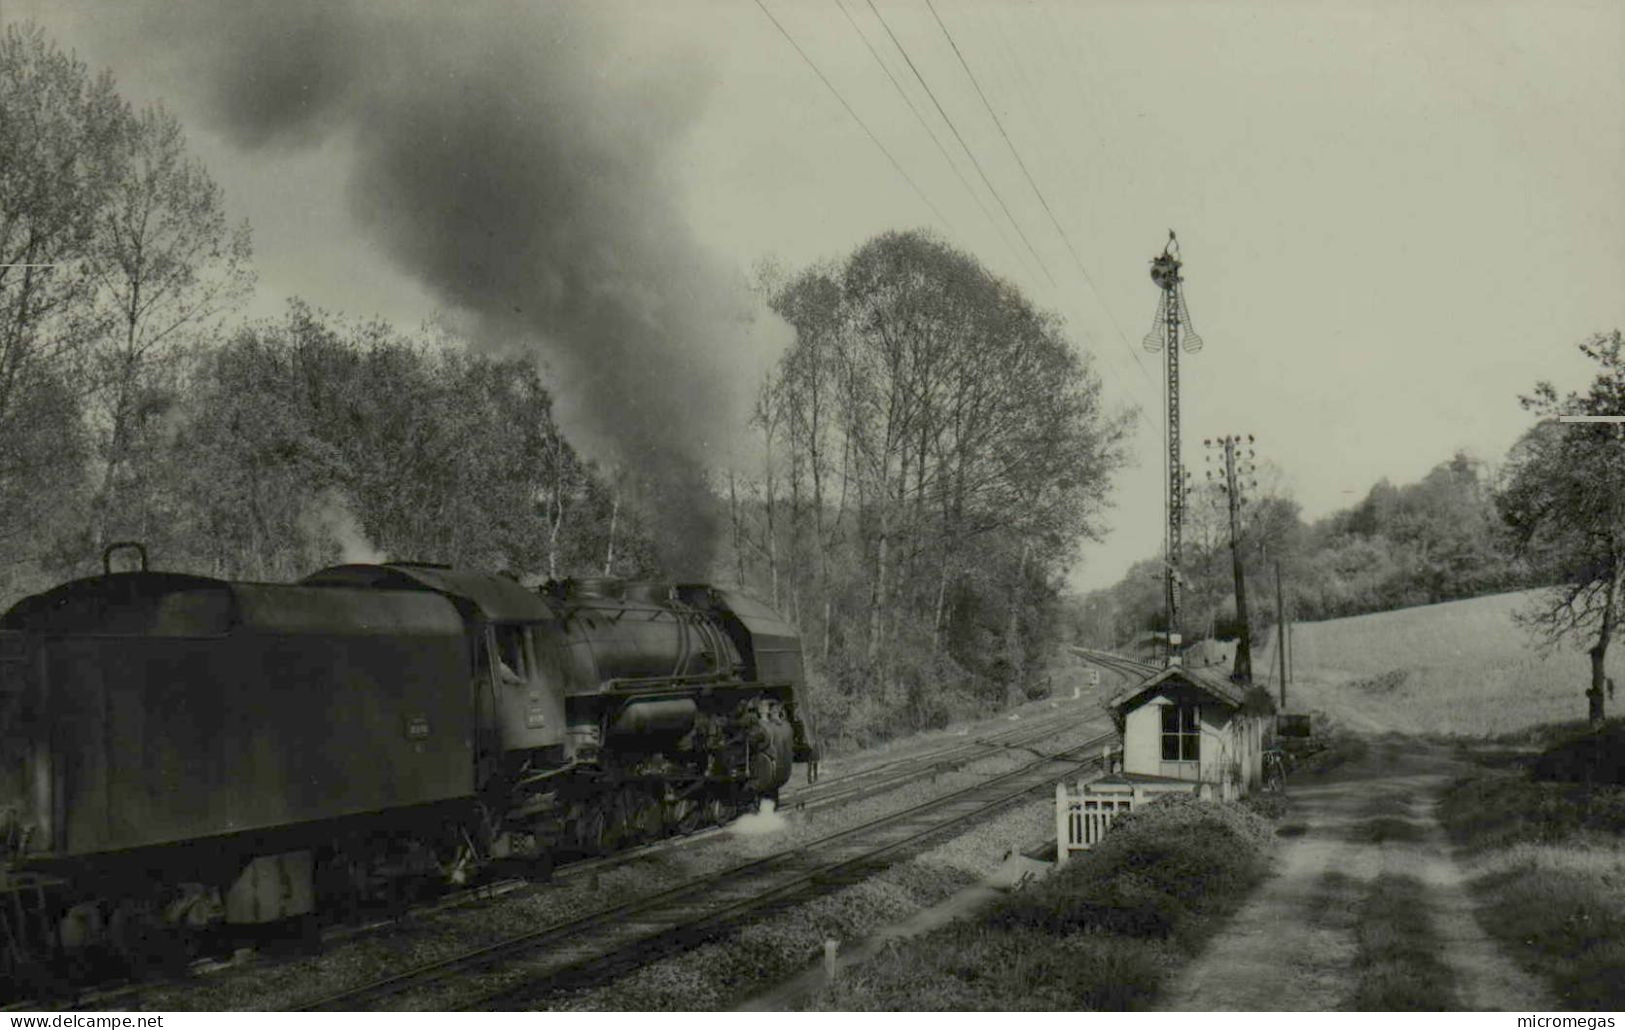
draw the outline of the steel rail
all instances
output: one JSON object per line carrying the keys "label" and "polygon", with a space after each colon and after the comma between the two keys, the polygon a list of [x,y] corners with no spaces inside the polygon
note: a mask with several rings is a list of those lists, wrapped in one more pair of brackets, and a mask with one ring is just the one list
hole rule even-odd
{"label": "steel rail", "polygon": [[782,794],[799,796],[807,792],[888,771],[907,763],[932,761],[948,756],[957,751],[975,749],[980,746],[1001,744],[1002,738],[1020,735],[1034,726],[1054,721],[1065,722],[1064,716],[1047,716],[1043,719],[1015,727],[1007,727],[969,740],[955,739],[914,754],[904,755],[847,773],[823,777],[812,785],[800,785],[786,789]]}
{"label": "steel rail", "polygon": [[[821,780],[809,788],[781,795],[780,810],[812,810],[842,801],[862,800],[924,778],[946,772],[1009,750],[1029,750],[1034,744],[1063,732],[1077,721],[1077,713],[1068,713],[1067,717],[1055,717],[996,734],[962,742],[953,747],[914,756],[830,781]],[[840,786],[854,780],[866,780],[875,775],[883,777],[872,782],[858,782]],[[819,789],[827,785],[834,788],[827,793]],[[806,796],[809,790],[817,790],[810,798]]]}
{"label": "steel rail", "polygon": [[969,821],[987,815],[1099,761],[1098,747],[1116,735],[1107,733],[972,786],[797,846],[683,883],[653,895],[517,935],[489,945],[432,961],[300,1005],[300,1011],[349,1010],[435,985],[459,974],[488,970],[534,954],[549,944],[569,944],[546,957],[553,966],[462,1004],[461,1009],[500,1006],[586,978],[694,940],[746,914],[801,896],[809,896],[847,884],[853,873]]}

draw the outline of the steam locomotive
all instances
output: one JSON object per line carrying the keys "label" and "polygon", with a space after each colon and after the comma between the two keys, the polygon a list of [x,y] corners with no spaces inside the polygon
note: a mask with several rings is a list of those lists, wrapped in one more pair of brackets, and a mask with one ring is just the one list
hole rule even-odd
{"label": "steam locomotive", "polygon": [[22,600],[0,619],[0,983],[68,956],[109,954],[144,961],[222,934],[304,923],[399,898],[404,885],[463,881],[504,866],[535,873],[560,856],[599,853],[726,820],[777,791],[815,751],[799,706],[803,675],[799,637],[775,612],[740,593],[711,586],[590,580],[527,589],[505,576],[412,562],[335,565],[292,585],[240,582],[154,571],[112,572],[110,548],[104,572]]}

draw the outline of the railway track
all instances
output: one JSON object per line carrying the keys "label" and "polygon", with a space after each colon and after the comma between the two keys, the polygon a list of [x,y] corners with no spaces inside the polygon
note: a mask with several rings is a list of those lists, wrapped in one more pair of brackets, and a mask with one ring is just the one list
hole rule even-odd
{"label": "railway track", "polygon": [[[1018,725],[952,743],[781,791],[781,811],[810,811],[841,803],[856,803],[932,776],[944,774],[1009,750],[1038,752],[1033,745],[1064,732],[1079,721],[1079,712],[1066,709]],[[321,932],[324,946],[384,932],[407,918],[448,909],[490,902],[532,886],[527,879],[507,878],[449,892],[404,913],[357,924],[334,925]],[[580,859],[558,866],[552,879],[566,881],[603,873],[668,850],[699,844],[728,834],[728,824],[680,837],[667,838],[598,857]],[[73,999],[73,1007],[88,1009],[120,1004],[151,987],[178,983],[170,978],[103,984]],[[231,970],[236,962],[200,959],[188,973],[192,977]],[[0,1011],[31,1010],[40,1006],[29,1003],[0,1005]]]}
{"label": "railway track", "polygon": [[[335,1011],[376,1008],[389,1003],[425,1009],[500,1010],[516,1008],[553,992],[592,983],[676,949],[691,946],[754,914],[839,889],[897,861],[904,854],[966,824],[986,817],[1099,761],[1099,745],[1116,737],[1108,733],[969,787],[892,814],[693,880],[652,896],[530,931],[483,947],[424,964],[300,1005],[302,1011]],[[444,994],[477,984],[473,997],[447,998]]]}
{"label": "railway track", "polygon": [[1072,651],[1077,656],[1124,679],[1125,685],[1139,681],[1163,668],[1160,664],[1127,657],[1104,651],[1073,646]]}
{"label": "railway track", "polygon": [[[810,811],[844,802],[861,801],[930,777],[950,772],[1008,750],[1034,751],[1035,744],[1066,731],[1078,722],[1078,712],[1067,712],[914,755],[902,757],[838,776],[825,778],[780,791],[779,811]],[[703,842],[728,833],[728,823],[684,836],[666,838],[599,857],[581,859],[559,866],[554,875],[555,879],[567,880],[620,867],[662,851]],[[468,890],[469,899],[481,900],[495,889],[509,890],[525,881],[506,881]]]}
{"label": "railway track", "polygon": [[927,777],[955,769],[1006,750],[1031,750],[1038,742],[1062,732],[1079,721],[1078,711],[1066,712],[915,755],[905,757],[833,778],[822,778],[814,783],[781,792],[781,810],[813,809],[844,801],[860,800]]}
{"label": "railway track", "polygon": [[[949,772],[1008,750],[1032,751],[1035,744],[1061,733],[1078,722],[1078,712],[1068,712],[914,755],[906,756],[835,777],[829,777],[781,791],[779,811],[811,811],[838,803],[860,801],[929,777]],[[706,841],[729,832],[729,823],[683,836],[665,838],[598,857],[582,858],[561,865],[554,871],[554,880],[566,880],[618,868],[657,853]],[[526,880],[503,880],[447,894],[430,907],[440,909],[465,901],[477,901],[524,886]]]}

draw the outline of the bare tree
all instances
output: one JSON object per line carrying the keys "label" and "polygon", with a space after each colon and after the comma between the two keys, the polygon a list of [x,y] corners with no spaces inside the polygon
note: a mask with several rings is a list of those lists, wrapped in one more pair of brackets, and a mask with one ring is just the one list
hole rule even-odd
{"label": "bare tree", "polygon": [[838,478],[844,483],[844,464],[833,454],[836,393],[842,380],[838,372],[842,310],[841,292],[834,269],[815,266],[769,293],[768,302],[796,331],[796,345],[787,353],[779,370],[781,398],[794,463],[792,477],[797,488],[804,475],[810,494],[811,536],[822,627],[820,656],[829,659],[834,601],[830,557],[844,512],[844,486],[833,506],[830,495],[832,481]]}
{"label": "bare tree", "polygon": [[1519,620],[1541,635],[1548,648],[1569,640],[1589,643],[1590,677],[1587,693],[1589,720],[1596,725],[1605,719],[1606,655],[1620,624],[1621,583],[1625,573],[1625,436],[1617,423],[1560,423],[1559,415],[1617,415],[1625,412],[1625,347],[1619,330],[1583,342],[1579,349],[1600,367],[1588,391],[1560,397],[1550,382],[1542,382],[1521,403],[1543,419],[1514,447],[1505,471],[1506,483],[1498,498],[1499,509],[1524,554],[1557,580]]}
{"label": "bare tree", "polygon": [[780,390],[770,375],[760,385],[750,422],[761,431],[763,443],[762,474],[760,485],[764,522],[760,540],[754,544],[767,561],[771,602],[776,609],[781,604],[779,548],[779,470],[776,463],[775,445],[784,432],[784,412],[779,402]]}

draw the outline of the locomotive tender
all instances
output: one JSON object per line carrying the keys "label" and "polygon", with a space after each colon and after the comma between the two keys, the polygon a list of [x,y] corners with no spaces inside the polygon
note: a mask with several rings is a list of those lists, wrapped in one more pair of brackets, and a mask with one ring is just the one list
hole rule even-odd
{"label": "locomotive tender", "polygon": [[52,956],[110,952],[134,959],[218,928],[276,924],[375,902],[429,879],[458,883],[493,865],[548,866],[555,855],[594,853],[723,821],[785,784],[793,761],[816,758],[798,703],[803,677],[799,638],[780,616],[740,593],[707,586],[587,581],[527,589],[505,576],[419,563],[340,564],[293,584],[246,583],[146,570],[79,579],[20,602],[0,619],[0,983]]}

